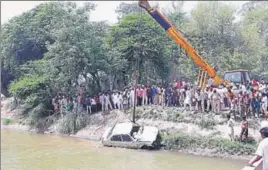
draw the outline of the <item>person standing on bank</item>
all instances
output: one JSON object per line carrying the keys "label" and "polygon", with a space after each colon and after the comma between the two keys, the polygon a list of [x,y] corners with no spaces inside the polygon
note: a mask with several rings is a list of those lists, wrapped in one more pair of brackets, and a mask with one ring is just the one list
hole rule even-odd
{"label": "person standing on bank", "polygon": [[247,166],[253,167],[254,163],[255,163],[262,159],[263,161],[262,170],[268,170],[268,125],[266,125],[262,127],[260,131],[262,139],[262,140],[259,144],[255,154],[255,157],[250,161],[249,162]]}

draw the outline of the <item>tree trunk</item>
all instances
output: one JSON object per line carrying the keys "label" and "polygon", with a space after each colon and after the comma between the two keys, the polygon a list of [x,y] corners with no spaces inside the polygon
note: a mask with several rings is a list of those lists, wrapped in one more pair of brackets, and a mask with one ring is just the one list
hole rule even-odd
{"label": "tree trunk", "polygon": [[115,82],[117,78],[117,76],[115,74],[113,80],[112,85],[112,89],[111,90],[115,89]]}
{"label": "tree trunk", "polygon": [[138,75],[138,84],[142,83],[141,82],[142,74],[141,70],[142,64],[143,63],[141,58],[139,62]]}
{"label": "tree trunk", "polygon": [[14,78],[12,74],[7,71],[9,70],[3,69],[1,67],[1,93],[6,97],[10,96],[9,95],[8,88],[9,82],[13,80]]}
{"label": "tree trunk", "polygon": [[1,83],[1,94],[2,94],[6,97],[8,97],[8,91],[6,87],[4,87]]}
{"label": "tree trunk", "polygon": [[126,76],[126,72],[124,71],[122,71],[123,80],[124,84],[124,86],[127,86],[127,82],[126,78],[125,74]]}
{"label": "tree trunk", "polygon": [[100,80],[98,74],[98,73],[94,74],[93,75],[93,76],[96,82],[97,86],[97,91],[101,91],[101,87]]}

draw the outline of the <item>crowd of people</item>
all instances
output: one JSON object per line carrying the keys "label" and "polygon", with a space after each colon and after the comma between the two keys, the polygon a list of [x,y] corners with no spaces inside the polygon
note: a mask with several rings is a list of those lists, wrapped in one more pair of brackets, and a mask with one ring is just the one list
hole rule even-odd
{"label": "crowd of people", "polygon": [[212,86],[208,86],[202,90],[194,85],[184,81],[174,81],[174,82],[165,87],[161,85],[151,85],[148,83],[145,85],[137,85],[136,88],[132,87],[125,88],[120,91],[112,91],[102,92],[94,96],[85,96],[84,92],[80,91],[75,98],[68,97],[64,95],[60,94],[54,98],[52,102],[55,110],[61,113],[75,111],[87,111],[87,113],[91,113],[101,111],[106,111],[114,109],[128,109],[134,106],[153,105],[158,105],[168,107],[182,107],[186,110],[198,113],[210,112],[214,112],[215,114],[219,114],[221,110],[229,109],[232,114],[237,114],[241,116],[253,117],[258,118],[262,116],[267,116],[268,102],[268,84],[263,81],[259,82],[255,80],[244,85],[240,84],[236,84],[230,87],[220,86],[216,88]]}
{"label": "crowd of people", "polygon": [[[103,92],[91,97],[85,95],[84,90],[79,90],[76,97],[72,98],[61,94],[53,98],[52,104],[53,104],[55,112],[63,114],[70,112],[86,112],[89,114],[100,111],[106,111],[114,109],[119,109],[121,110],[130,108],[136,106],[150,105],[155,106],[157,105],[165,107],[181,107],[189,111],[196,113],[214,112],[216,114],[220,113],[221,110],[229,110],[229,114],[227,114],[227,118],[228,134],[231,140],[248,141],[249,127],[247,119],[248,117],[258,118],[263,117],[267,119],[268,115],[268,82],[252,80],[252,82],[248,82],[245,84],[238,84],[228,87],[221,86],[215,87],[208,85],[203,90],[194,85],[184,81],[175,81],[166,87],[159,85],[151,85],[148,83],[145,85],[137,85],[136,88],[132,87],[125,88],[121,91],[111,91]],[[235,123],[234,117],[239,116],[242,118],[241,127],[241,131],[239,136],[235,135],[234,129]],[[262,142],[267,142],[268,128],[266,126],[260,130],[261,134],[264,139]],[[262,159],[263,155],[260,151],[264,150],[260,147],[264,144],[260,144],[257,151],[260,157],[257,157]],[[250,167],[258,159],[254,159],[249,162]]]}

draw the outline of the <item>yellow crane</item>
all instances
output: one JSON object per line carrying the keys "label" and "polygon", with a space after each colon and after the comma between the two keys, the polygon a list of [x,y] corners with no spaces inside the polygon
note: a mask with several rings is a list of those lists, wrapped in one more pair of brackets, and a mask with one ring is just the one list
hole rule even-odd
{"label": "yellow crane", "polygon": [[187,41],[177,29],[169,22],[167,18],[156,9],[151,7],[147,0],[139,0],[139,6],[145,9],[161,26],[172,39],[186,51],[188,55],[192,58],[196,65],[198,65],[201,69],[199,73],[198,79],[197,81],[198,85],[202,88],[204,88],[206,82],[207,76],[208,76],[213,79],[213,85],[220,85],[218,84],[230,85],[229,81],[230,82],[235,83],[241,83],[243,84],[250,80],[249,75],[247,70],[234,70],[225,72],[223,78],[220,77],[216,75],[216,70],[203,59],[196,51]]}

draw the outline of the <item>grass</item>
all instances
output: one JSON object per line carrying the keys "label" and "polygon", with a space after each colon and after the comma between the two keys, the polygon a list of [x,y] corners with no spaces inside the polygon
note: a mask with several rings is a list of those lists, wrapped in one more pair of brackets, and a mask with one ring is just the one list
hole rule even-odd
{"label": "grass", "polygon": [[198,136],[191,136],[179,133],[175,134],[169,135],[162,135],[162,143],[165,147],[164,148],[168,150],[172,150],[172,149],[176,150],[187,151],[195,151],[196,149],[200,149],[204,151],[205,152],[208,150],[213,150],[214,153],[219,154],[240,155],[250,155],[255,152],[256,147],[256,143],[250,144],[243,143],[238,141],[231,141],[227,139],[220,138],[216,138],[211,136],[210,137]]}
{"label": "grass", "polygon": [[12,120],[10,119],[4,119],[3,123],[4,125],[8,125],[12,124]]}
{"label": "grass", "polygon": [[222,123],[215,119],[214,120],[214,115],[206,115],[208,114],[202,116],[201,114],[196,114],[186,115],[181,112],[177,110],[171,110],[163,111],[155,109],[151,109],[143,112],[142,114],[140,110],[139,111],[138,118],[142,118],[156,120],[160,120],[169,121],[177,123],[190,123],[198,125],[201,129],[214,129],[215,126]]}

